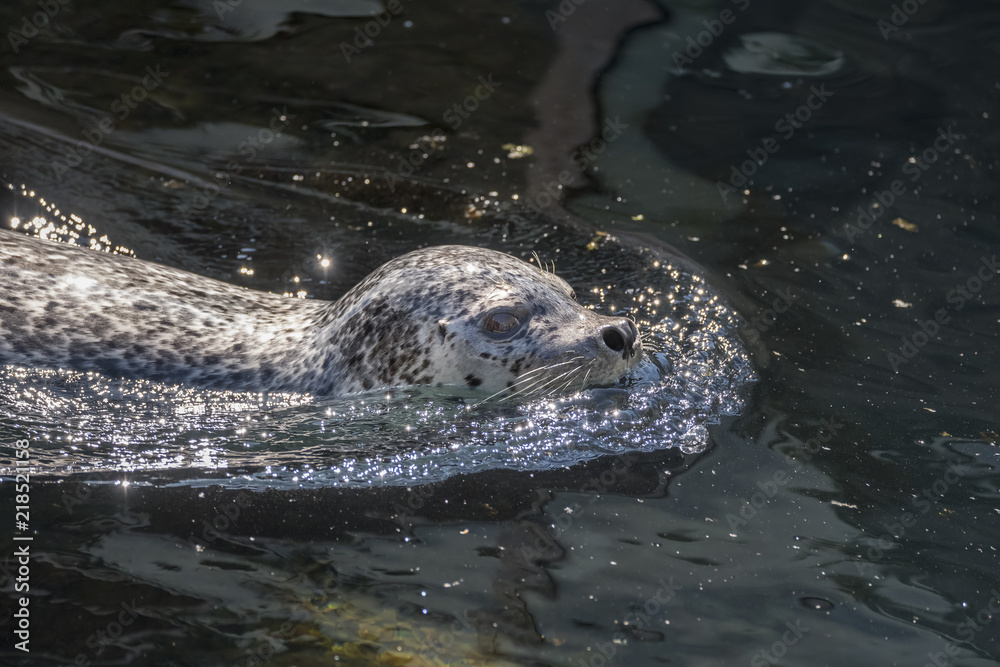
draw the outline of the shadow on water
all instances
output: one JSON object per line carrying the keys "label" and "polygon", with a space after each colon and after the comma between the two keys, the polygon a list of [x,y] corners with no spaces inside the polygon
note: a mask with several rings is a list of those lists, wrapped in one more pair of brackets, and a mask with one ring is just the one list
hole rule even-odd
{"label": "shadow on water", "polygon": [[[188,0],[170,3],[15,3],[0,10],[9,32],[0,70],[0,213],[23,231],[120,251],[255,289],[333,300],[382,262],[420,245],[467,242],[552,261],[585,303],[605,313],[630,313],[647,333],[652,353],[622,384],[558,400],[479,405],[475,393],[405,390],[341,399],[212,392],[53,370],[0,368],[0,443],[31,442],[31,654],[18,651],[8,615],[0,655],[12,664],[580,664],[996,664],[1000,603],[1000,455],[997,450],[996,103],[997,9],[992,3],[780,2],[387,3]],[[0,584],[15,609],[17,566],[10,547],[0,563]],[[13,462],[5,449],[0,497],[14,508]]]}

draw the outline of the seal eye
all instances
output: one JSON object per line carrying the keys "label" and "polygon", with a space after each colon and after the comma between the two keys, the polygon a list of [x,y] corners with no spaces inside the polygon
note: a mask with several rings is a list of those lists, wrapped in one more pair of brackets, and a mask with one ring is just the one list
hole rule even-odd
{"label": "seal eye", "polygon": [[484,322],[484,327],[488,332],[496,334],[502,334],[510,332],[517,327],[520,323],[519,319],[514,315],[508,312],[497,312],[487,316]]}

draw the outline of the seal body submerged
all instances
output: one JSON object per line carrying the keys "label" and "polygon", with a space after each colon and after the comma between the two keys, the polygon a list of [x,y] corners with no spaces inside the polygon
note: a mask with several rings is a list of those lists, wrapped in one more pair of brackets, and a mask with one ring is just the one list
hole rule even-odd
{"label": "seal body submerged", "polygon": [[403,385],[460,385],[524,396],[558,392],[614,382],[639,360],[642,346],[635,326],[626,319],[603,316],[580,306],[567,282],[511,255],[477,247],[441,246],[414,251],[384,264],[336,302],[295,299],[251,290],[150,262],[0,231],[0,363],[61,368],[234,390],[303,392],[323,395],[346,394]]}

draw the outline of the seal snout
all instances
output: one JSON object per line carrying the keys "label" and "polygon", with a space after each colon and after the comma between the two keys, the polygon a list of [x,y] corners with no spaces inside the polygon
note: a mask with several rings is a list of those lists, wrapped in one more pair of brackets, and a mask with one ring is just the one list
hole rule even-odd
{"label": "seal snout", "polygon": [[638,354],[641,349],[641,344],[636,326],[632,321],[626,319],[616,324],[605,327],[601,332],[601,337],[605,345],[614,352],[621,353],[623,359],[628,359]]}

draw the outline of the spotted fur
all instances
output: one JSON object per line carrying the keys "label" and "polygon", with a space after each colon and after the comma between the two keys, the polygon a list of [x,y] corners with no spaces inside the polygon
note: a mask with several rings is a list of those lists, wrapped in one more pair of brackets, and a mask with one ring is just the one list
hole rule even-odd
{"label": "spotted fur", "polygon": [[[402,385],[462,385],[495,392],[527,395],[613,382],[635,364],[642,351],[634,326],[626,320],[599,315],[577,304],[567,282],[523,261],[492,250],[461,246],[432,247],[410,253],[384,264],[336,302],[294,299],[247,289],[149,262],[107,254],[1,231],[0,236],[0,363],[97,371],[109,375],[238,390],[306,392],[323,395],[346,394]],[[498,311],[516,313],[519,324],[513,331],[496,334],[483,328],[487,316]]]}

